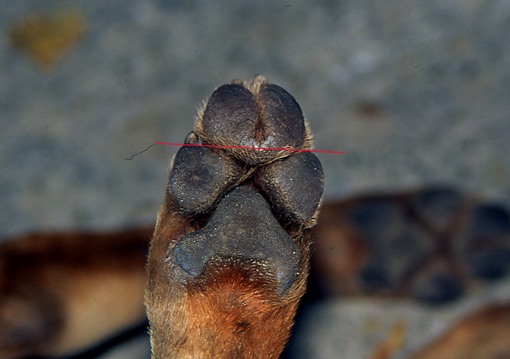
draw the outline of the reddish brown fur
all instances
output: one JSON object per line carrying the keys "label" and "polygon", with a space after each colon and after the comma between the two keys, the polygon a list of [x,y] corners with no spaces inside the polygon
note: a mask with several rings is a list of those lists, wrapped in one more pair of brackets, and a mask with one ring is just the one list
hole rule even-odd
{"label": "reddish brown fur", "polygon": [[168,196],[158,216],[158,224],[150,247],[148,267],[149,279],[146,294],[147,313],[151,326],[151,334],[153,358],[277,358],[283,348],[290,333],[298,303],[305,290],[309,259],[309,235],[308,231],[295,239],[303,252],[298,278],[289,290],[281,298],[276,294],[274,280],[269,271],[264,271],[258,263],[248,266],[230,266],[225,260],[216,267],[210,267],[197,281],[185,286],[175,280],[170,263],[165,260],[169,251],[175,246],[177,239],[189,230],[189,224],[187,220],[176,213]]}
{"label": "reddish brown fur", "polygon": [[194,349],[192,353],[202,353],[206,356],[210,347],[210,357],[241,358],[254,358],[258,357],[277,358],[289,336],[288,328],[292,326],[292,312],[284,306],[279,306],[275,288],[266,282],[263,274],[256,275],[252,268],[240,269],[232,266],[218,269],[212,273],[205,273],[205,280],[201,285],[188,288],[187,299],[189,303],[185,316],[198,318],[188,327],[188,337],[210,336],[205,348]]}

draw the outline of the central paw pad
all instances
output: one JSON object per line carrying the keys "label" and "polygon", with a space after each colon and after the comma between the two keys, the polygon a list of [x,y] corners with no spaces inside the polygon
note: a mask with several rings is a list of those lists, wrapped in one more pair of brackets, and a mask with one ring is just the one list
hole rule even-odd
{"label": "central paw pad", "polygon": [[194,277],[198,276],[207,262],[215,256],[246,258],[268,261],[274,267],[280,295],[294,282],[298,272],[300,257],[299,249],[292,239],[282,228],[273,216],[269,205],[260,194],[248,187],[242,186],[237,188],[223,198],[205,227],[182,237],[175,247],[174,252],[176,263],[189,274]]}

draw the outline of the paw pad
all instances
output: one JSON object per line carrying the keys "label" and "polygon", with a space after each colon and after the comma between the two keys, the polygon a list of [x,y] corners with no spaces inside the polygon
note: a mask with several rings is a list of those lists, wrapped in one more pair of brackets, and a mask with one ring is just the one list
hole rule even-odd
{"label": "paw pad", "polygon": [[[170,171],[168,189],[169,198],[175,210],[187,220],[194,223],[191,230],[181,234],[169,255],[175,264],[181,281],[193,280],[208,271],[218,258],[223,258],[227,267],[234,261],[253,261],[272,269],[280,295],[296,281],[301,263],[301,251],[294,238],[315,224],[316,213],[323,193],[324,177],[320,161],[310,152],[268,150],[273,148],[292,149],[310,149],[310,136],[298,103],[289,93],[279,86],[270,84],[257,78],[250,86],[238,81],[219,87],[211,96],[192,133],[187,136],[185,143],[192,145],[201,144],[205,146],[184,146],[177,152]],[[240,149],[231,147],[255,147],[255,149]]]}
{"label": "paw pad", "polygon": [[274,268],[278,282],[280,295],[294,282],[298,272],[300,257],[299,249],[292,239],[282,228],[272,214],[270,207],[263,197],[254,190],[244,185],[235,189],[221,200],[208,223],[204,228],[183,236],[174,249],[174,256],[178,265],[193,277],[198,276],[207,262],[217,255],[228,257],[237,257],[268,261]]}
{"label": "paw pad", "polygon": [[183,214],[201,214],[210,211],[221,196],[225,194],[227,190],[231,188],[241,174],[240,170],[233,160],[224,155],[219,152],[214,152],[205,147],[195,147],[183,146],[177,153],[174,160],[169,180],[169,187]]}
{"label": "paw pad", "polygon": [[[237,147],[280,148],[301,149],[305,143],[307,131],[302,112],[296,100],[285,90],[279,86],[271,84],[262,84],[255,93],[238,84],[228,84],[220,87],[211,95],[196,129],[197,133],[206,144]],[[281,155],[278,151],[258,151],[238,149],[230,149],[230,153],[249,165],[258,165],[266,163]]]}
{"label": "paw pad", "polygon": [[[443,303],[453,300],[471,288],[484,282],[496,280],[505,276],[510,272],[510,212],[502,206],[472,199],[449,187],[424,189],[402,194],[369,196],[323,206],[318,225],[312,230],[317,250],[314,258],[319,278],[329,291],[340,294],[365,292],[375,294],[408,296],[432,303]],[[342,265],[333,266],[332,250],[337,252]],[[328,262],[321,262],[321,256],[328,258]]]}

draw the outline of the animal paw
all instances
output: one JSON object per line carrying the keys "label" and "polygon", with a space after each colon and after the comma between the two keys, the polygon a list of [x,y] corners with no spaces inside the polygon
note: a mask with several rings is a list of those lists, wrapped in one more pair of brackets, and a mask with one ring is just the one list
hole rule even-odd
{"label": "animal paw", "polygon": [[293,96],[280,86],[268,83],[259,75],[249,84],[236,80],[215,90],[204,109],[200,110],[194,132],[187,136],[186,144],[177,153],[172,163],[165,200],[160,210],[149,254],[148,270],[149,278],[146,294],[146,304],[151,330],[152,349],[155,357],[260,358],[277,358],[289,335],[298,301],[305,289],[310,253],[310,229],[315,223],[322,194],[324,178],[321,165],[316,156],[309,152],[311,135],[300,108]]}
{"label": "animal paw", "polygon": [[423,189],[401,194],[368,196],[324,205],[318,225],[313,229],[316,251],[313,267],[317,272],[316,279],[327,293],[350,294],[359,293],[410,297],[431,303],[444,303],[455,299],[472,288],[507,275],[510,269],[510,215],[508,210],[500,205],[471,199],[449,186]]}

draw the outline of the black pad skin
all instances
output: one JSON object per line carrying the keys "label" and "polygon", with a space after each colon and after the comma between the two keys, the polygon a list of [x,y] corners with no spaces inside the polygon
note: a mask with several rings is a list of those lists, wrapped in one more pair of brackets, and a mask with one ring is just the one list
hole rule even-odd
{"label": "black pad skin", "polygon": [[230,142],[234,145],[241,146],[249,146],[253,145],[252,138],[254,129],[259,121],[257,106],[254,96],[249,90],[242,86],[235,84],[226,84],[215,90],[209,99],[204,112],[202,121],[205,135],[219,139],[225,139],[225,142]]}
{"label": "black pad skin", "polygon": [[431,187],[419,191],[411,197],[410,202],[412,210],[416,213],[418,217],[429,223],[430,227],[434,228],[436,232],[443,233],[448,230],[461,208],[464,199],[461,193],[455,189],[450,187]]}
{"label": "black pad skin", "polygon": [[362,284],[368,290],[378,290],[389,289],[398,285],[413,270],[422,264],[435,251],[435,245],[430,235],[414,224],[407,221],[404,209],[390,200],[381,199],[363,202],[352,210],[351,217],[358,230],[364,235],[373,254],[361,275]]}
{"label": "black pad skin", "polygon": [[292,95],[280,86],[273,84],[264,84],[261,88],[257,98],[259,102],[262,121],[267,133],[271,135],[271,141],[268,146],[279,148],[285,147],[288,148],[300,148],[304,141],[306,131],[302,111],[299,105]]}
{"label": "black pad skin", "polygon": [[510,270],[510,216],[507,210],[499,205],[483,204],[475,207],[471,210],[469,221],[470,225],[467,232],[467,236],[465,240],[466,254],[471,272],[472,276],[489,280],[499,279],[507,274]]}
{"label": "black pad skin", "polygon": [[300,252],[298,247],[292,239],[281,227],[272,214],[270,206],[258,192],[246,186],[239,186],[221,200],[205,227],[182,237],[174,248],[173,255],[176,263],[193,278],[199,276],[207,262],[216,255],[227,257],[243,258],[266,261],[275,270],[278,289],[280,295],[293,284],[298,274],[300,259]]}
{"label": "black pad skin", "polygon": [[180,148],[175,157],[169,180],[169,187],[177,202],[182,213],[187,214],[197,214],[209,212],[220,197],[230,189],[240,176],[241,171],[238,167],[231,159],[214,152],[205,147],[198,147],[184,146]]}
{"label": "black pad skin", "polygon": [[304,222],[310,219],[314,214],[318,206],[323,193],[324,177],[323,170],[320,162],[316,156],[309,152],[301,152],[297,154],[277,161],[262,169],[256,182],[260,187],[268,196],[271,202],[278,212],[282,213],[291,218]]}
{"label": "black pad skin", "polygon": [[441,268],[435,271],[427,272],[422,275],[417,277],[411,284],[411,291],[414,297],[427,303],[434,304],[439,304],[448,302],[458,298],[464,293],[461,280],[453,273],[445,271]]}
{"label": "black pad skin", "polygon": [[[265,84],[260,87],[260,91],[255,95],[243,86],[236,84],[226,84],[215,90],[209,99],[202,117],[202,125],[204,138],[215,144],[228,146],[274,148],[301,148],[305,140],[306,130],[303,114],[299,105],[292,95],[278,85],[270,84]],[[232,150],[232,153],[248,164],[254,165],[269,161],[276,156],[277,151],[269,151],[251,152],[249,156],[243,151]]]}

